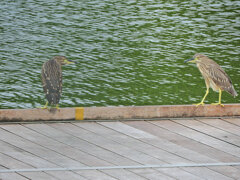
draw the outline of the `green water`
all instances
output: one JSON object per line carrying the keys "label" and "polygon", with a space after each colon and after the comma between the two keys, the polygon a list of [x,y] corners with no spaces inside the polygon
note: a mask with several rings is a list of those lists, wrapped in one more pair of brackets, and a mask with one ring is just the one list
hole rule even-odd
{"label": "green water", "polygon": [[[45,97],[41,85],[40,74],[42,64],[53,56],[58,55],[63,55],[79,64],[63,66],[63,93],[60,103],[60,107],[88,106],[153,105],[190,104],[200,102],[205,92],[205,83],[197,68],[190,64],[184,64],[184,60],[190,58],[196,53],[201,53],[205,54],[213,59],[224,68],[231,78],[236,90],[240,94],[240,13],[240,1],[220,0],[216,1],[208,0],[179,1],[175,0],[165,1],[148,0],[134,1],[112,0],[107,1],[99,0],[45,0],[39,1],[33,0],[21,1],[5,0],[0,2],[0,108],[32,108],[45,104]],[[223,103],[240,103],[239,96],[235,99],[227,93],[223,93]],[[205,103],[211,103],[217,101],[218,93],[211,91]]]}

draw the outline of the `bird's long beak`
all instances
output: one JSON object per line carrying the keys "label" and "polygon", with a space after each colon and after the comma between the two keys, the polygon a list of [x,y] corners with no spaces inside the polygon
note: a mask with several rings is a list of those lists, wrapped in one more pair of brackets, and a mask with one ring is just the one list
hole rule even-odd
{"label": "bird's long beak", "polygon": [[74,64],[77,63],[71,60],[66,59],[66,61],[65,59],[66,64]]}
{"label": "bird's long beak", "polygon": [[71,61],[73,60],[67,60],[71,63],[75,63],[74,64],[77,62]]}
{"label": "bird's long beak", "polygon": [[184,61],[185,63],[190,62],[195,62],[195,58],[191,58],[189,59],[188,59]]}

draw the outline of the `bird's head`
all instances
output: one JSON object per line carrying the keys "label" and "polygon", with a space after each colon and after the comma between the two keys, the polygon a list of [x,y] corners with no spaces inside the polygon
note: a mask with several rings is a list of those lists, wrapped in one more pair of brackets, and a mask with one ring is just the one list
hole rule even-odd
{"label": "bird's head", "polygon": [[76,62],[71,61],[73,60],[69,60],[64,56],[56,56],[52,58],[60,64],[63,65],[75,63]]}
{"label": "bird's head", "polygon": [[193,56],[194,57],[184,61],[186,64],[188,62],[193,63],[197,63],[202,61],[207,57],[205,55],[201,54],[196,54]]}

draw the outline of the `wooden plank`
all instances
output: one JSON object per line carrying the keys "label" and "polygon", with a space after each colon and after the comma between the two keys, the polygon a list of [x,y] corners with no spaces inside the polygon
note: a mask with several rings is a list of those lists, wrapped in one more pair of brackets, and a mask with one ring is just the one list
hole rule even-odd
{"label": "wooden plank", "polygon": [[[201,132],[199,133],[195,133],[202,137],[206,137],[201,139],[205,141],[203,141],[201,142],[207,143],[215,148],[220,149],[223,151],[227,152],[238,157],[240,157],[239,145],[240,145],[239,141],[240,139],[239,137],[226,132],[210,126],[204,124],[198,121],[192,120],[193,121],[188,120],[184,120],[178,121],[175,120],[173,121],[177,123],[183,125],[187,127]],[[226,138],[224,137],[225,135],[226,137]],[[212,136],[214,137],[209,137]],[[232,138],[233,140],[230,139]]]}
{"label": "wooden plank", "polygon": [[[222,174],[209,169],[205,167],[188,167],[184,168],[181,168],[184,170],[201,178],[206,179],[216,179],[227,180],[231,180],[231,178]],[[212,167],[211,168],[212,170]]]}
{"label": "wooden plank", "polygon": [[46,173],[58,179],[65,180],[87,180],[86,178],[75,172],[69,171],[47,171]]}
{"label": "wooden plank", "polygon": [[9,156],[4,154],[0,153],[0,165],[1,165],[9,169],[27,168],[33,168],[33,166],[31,166],[28,164],[26,164]]}
{"label": "wooden plank", "polygon": [[143,142],[139,140],[113,130],[104,126],[99,123],[92,122],[90,123],[76,123],[74,124],[78,126],[94,133],[98,135],[119,143],[128,147],[144,153],[161,160],[167,163],[188,163],[189,161],[178,156],[158,148],[152,145]]}
{"label": "wooden plank", "polygon": [[[189,139],[184,137],[168,131],[162,128],[155,126],[152,124],[150,124],[155,123],[159,121],[150,121],[152,122],[150,123],[145,122],[129,121],[124,123],[131,125],[136,128],[147,131],[147,132],[151,132],[153,135],[158,136],[164,139],[168,139],[169,140],[185,147],[187,147],[202,154],[203,154],[212,158],[213,157],[218,160],[224,160],[227,162],[231,161],[232,160],[236,161],[236,157],[234,156],[229,155],[221,151],[217,151],[216,153],[216,149],[210,147],[205,145]],[[210,168],[205,168],[205,171],[209,173],[215,174],[215,172],[209,169],[212,169],[212,167],[208,167]],[[160,124],[162,121],[159,122]],[[214,155],[216,154],[217,156]]]}
{"label": "wooden plank", "polygon": [[[226,131],[221,130],[212,126],[205,124],[200,121],[192,120],[180,120],[182,121],[173,120],[173,121],[188,127],[200,132],[203,133],[207,134],[209,136],[216,137],[214,138],[219,139],[228,143],[232,144],[236,146],[238,146],[238,148],[233,146],[235,149],[237,148],[239,152],[240,142],[240,137],[233,134],[229,133]],[[225,144],[228,145],[229,147],[229,144]]]}
{"label": "wooden plank", "polygon": [[7,169],[7,168],[1,165],[0,164],[0,169]]}
{"label": "wooden plank", "polygon": [[29,179],[25,177],[16,173],[0,173],[0,180],[27,180]]}
{"label": "wooden plank", "polygon": [[[83,162],[82,166],[86,166],[85,162],[94,164],[94,158],[98,158],[99,162],[110,166],[114,163],[120,165],[117,160],[111,161],[111,158],[117,157],[126,165],[156,164],[179,163],[184,162],[188,163],[193,162],[199,162],[206,163],[223,161],[219,156],[223,155],[224,160],[239,162],[240,157],[228,154],[220,149],[216,149],[200,142],[194,139],[198,134],[202,134],[208,137],[205,132],[202,133],[185,125],[181,125],[174,121],[159,121],[143,122],[136,121],[132,122],[124,122],[74,123],[38,124],[14,125],[0,125],[0,168],[4,169],[4,167],[22,169],[22,168],[49,167],[81,167],[73,164],[68,159],[79,162]],[[218,166],[214,167],[159,168],[125,169],[84,170],[74,171],[53,171],[37,172],[5,173],[17,177],[18,175],[25,178],[34,179],[72,179],[149,179],[204,179],[208,178],[223,179],[237,179],[240,170],[239,166],[234,167],[228,166]],[[224,126],[223,129],[208,125],[200,120],[196,127],[208,126],[214,129],[217,129],[217,133],[224,132]],[[50,159],[50,162],[45,153],[42,157],[43,149],[60,159],[54,161]],[[59,163],[61,156],[65,157],[68,162]],[[77,160],[87,154],[92,156]],[[215,149],[218,152],[216,156],[212,156]],[[210,155],[206,155],[209,149]],[[80,150],[82,154],[77,154]],[[169,155],[171,160],[167,160]],[[198,147],[202,150],[197,151]],[[99,158],[102,153],[105,154]],[[93,156],[93,159],[87,158]],[[185,130],[188,133],[184,134]]]}
{"label": "wooden plank", "polygon": [[35,180],[54,180],[58,179],[54,177],[53,176],[48,174],[44,172],[21,172],[18,174],[22,174],[20,175],[27,177],[28,179]]}
{"label": "wooden plank", "polygon": [[[190,161],[195,162],[203,163],[208,162],[217,162],[217,161],[206,156],[200,154],[194,151],[192,151],[176,144],[169,141],[165,139],[160,138],[156,138],[156,136],[153,137],[155,138],[141,138],[141,141],[155,146],[159,148],[174,154]],[[120,127],[124,126],[123,124],[119,127],[113,122],[102,122],[100,123],[106,126],[106,127],[114,129],[116,131],[118,131],[125,134],[129,136],[136,137],[136,136],[127,130],[125,130],[129,127],[131,129],[133,128],[131,127],[126,124],[124,125],[126,126],[124,130],[123,131]],[[139,128],[138,131],[140,131]],[[124,122],[127,123],[129,122]]]}
{"label": "wooden plank", "polygon": [[60,108],[59,110],[53,109],[50,111],[47,109],[43,109],[37,108],[35,109],[0,109],[0,122],[19,121],[42,121],[46,120],[50,121],[57,120],[74,120],[75,118],[75,108]]}
{"label": "wooden plank", "polygon": [[84,119],[93,119],[97,120],[101,119],[105,120],[110,119],[136,119],[163,118],[167,118],[200,117],[211,117],[236,116],[240,116],[240,104],[227,104],[223,107],[219,106],[214,106],[210,105],[200,106],[196,107],[195,105],[172,105],[150,106],[135,106],[113,107],[89,107],[85,108],[84,115]]}
{"label": "wooden plank", "polygon": [[101,147],[113,152],[124,157],[136,162],[135,164],[140,164],[138,163],[145,164],[159,164],[163,163],[162,161],[135,150],[128,148],[127,147],[113,141],[111,141],[107,139],[85,130],[79,127],[72,124],[65,124],[64,126],[61,124],[55,123],[57,124],[50,124],[50,126],[54,127],[63,131],[70,133],[75,136],[85,140],[94,144]]}
{"label": "wooden plank", "polygon": [[185,171],[180,169],[181,168],[154,168],[157,170],[162,173],[177,179],[188,180],[198,180],[203,179],[199,177]]}
{"label": "wooden plank", "polygon": [[58,167],[58,166],[50,162],[32,154],[22,149],[15,146],[9,144],[0,140],[0,152],[1,152],[19,161],[34,167],[39,168],[51,168]]}
{"label": "wooden plank", "polygon": [[64,156],[49,149],[36,144],[30,141],[20,137],[5,130],[1,127],[0,130],[0,138],[1,140],[18,147],[24,150],[51,162],[63,167],[77,166],[82,166],[84,165],[74,160]]}
{"label": "wooden plank", "polygon": [[109,169],[107,170],[101,170],[101,172],[105,172],[104,173],[109,175],[117,179],[124,180],[144,180],[146,179],[134,173],[124,169]]}
{"label": "wooden plank", "polygon": [[161,137],[159,138],[168,140],[173,143],[199,153],[217,161],[226,162],[232,161],[233,162],[239,162],[240,158],[236,158],[235,156],[229,154],[222,151],[209,146],[196,141],[184,136],[180,135],[177,133],[175,133],[179,130],[175,129],[176,132],[172,132],[166,129],[162,128],[159,124],[163,124],[167,121],[151,121],[143,122],[130,121],[124,123],[127,124],[136,128],[150,132],[156,136]]}
{"label": "wooden plank", "polygon": [[240,170],[240,166],[232,166],[235,168]]}
{"label": "wooden plank", "polygon": [[224,175],[231,178],[235,179],[239,179],[240,177],[240,168],[237,168],[233,166],[214,166],[212,167],[211,168],[211,169]]}
{"label": "wooden plank", "polygon": [[237,147],[220,140],[199,132],[195,130],[191,129],[191,127],[188,127],[186,122],[184,127],[182,122],[186,120],[182,120],[177,122],[171,121],[164,121],[160,123],[159,122],[155,123],[160,127],[164,128],[170,131],[174,132],[178,134],[194,140],[207,145],[209,146],[225,152],[235,156],[238,157],[239,157],[239,150]]}
{"label": "wooden plank", "polygon": [[117,180],[117,179],[106,174],[97,170],[82,170],[80,171],[75,171],[75,172],[88,179],[93,180]]}
{"label": "wooden plank", "polygon": [[238,126],[240,126],[240,118],[229,118],[225,117],[227,118],[223,118],[223,120]]}
{"label": "wooden plank", "polygon": [[[79,149],[84,152],[88,153],[101,159],[104,161],[108,162],[113,165],[118,165],[122,166],[127,165],[134,165],[137,163],[122,156],[112,152],[106,149],[89,142],[79,138],[82,136],[74,136],[60,129],[57,129],[45,124],[37,124],[39,125],[31,124],[26,124],[25,126],[45,135],[53,139],[75,148]],[[63,126],[65,126],[64,123]]]}
{"label": "wooden plank", "polygon": [[152,180],[172,180],[176,179],[172,177],[154,169],[153,169],[147,168],[149,169],[132,169],[129,171],[133,172],[138,175],[147,179]]}
{"label": "wooden plank", "polygon": [[[195,105],[172,105],[150,106],[130,106],[118,107],[120,106],[112,107],[86,107],[81,109],[82,111],[80,118],[79,118],[77,112],[75,115],[76,108],[61,108],[57,110],[53,108],[50,112],[48,109],[0,109],[0,122],[15,121],[50,121],[73,120],[77,118],[82,119],[84,113],[84,119],[89,120],[109,120],[116,119],[114,120],[125,119],[135,119],[170,118],[198,117],[213,117],[236,116],[240,116],[240,104],[225,104],[225,107],[217,106],[213,106],[209,105],[201,106],[196,107]],[[77,111],[78,112],[78,107]]]}
{"label": "wooden plank", "polygon": [[197,120],[203,123],[207,124],[220,129],[236,135],[239,136],[240,136],[240,126],[235,125],[227,121],[226,121],[219,119],[199,119]]}
{"label": "wooden plank", "polygon": [[123,132],[128,135],[134,138],[139,139],[143,138],[154,139],[158,139],[157,137],[147,132],[139,130],[139,129],[134,128],[130,126],[126,126],[124,123],[120,122],[100,122],[98,123],[104,125],[108,124],[111,125],[112,129],[116,129],[117,128]]}
{"label": "wooden plank", "polygon": [[43,147],[51,150],[69,158],[79,162],[82,164],[89,166],[105,166],[110,165],[110,164],[96,157],[83,152],[78,149],[74,148],[49,138],[30,129],[20,125],[14,125],[16,126],[8,125],[4,125],[2,128],[10,132],[30,141],[39,145]]}

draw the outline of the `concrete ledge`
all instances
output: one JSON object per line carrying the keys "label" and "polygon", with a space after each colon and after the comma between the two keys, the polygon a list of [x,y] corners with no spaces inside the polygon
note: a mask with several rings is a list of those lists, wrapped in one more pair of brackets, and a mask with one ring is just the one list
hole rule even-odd
{"label": "concrete ledge", "polygon": [[105,120],[140,119],[167,118],[176,118],[199,117],[213,117],[240,116],[240,104],[226,104],[224,107],[211,105],[199,106],[197,107],[193,105],[173,105],[151,106],[135,106],[113,107],[97,107],[75,108],[62,108],[58,110],[54,109],[50,111],[46,109],[0,109],[0,122],[19,121],[58,121],[65,120],[63,121],[72,120]]}

